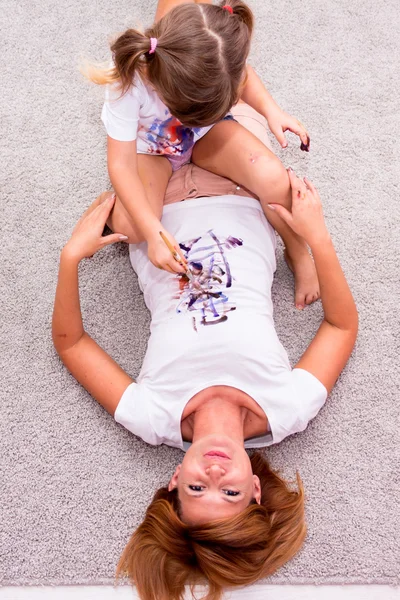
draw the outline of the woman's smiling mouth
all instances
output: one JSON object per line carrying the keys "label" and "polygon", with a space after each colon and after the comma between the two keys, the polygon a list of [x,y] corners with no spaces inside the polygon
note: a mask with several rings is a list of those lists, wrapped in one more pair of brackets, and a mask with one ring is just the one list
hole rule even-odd
{"label": "woman's smiling mouth", "polygon": [[214,458],[229,459],[230,461],[230,457],[226,454],[225,453],[220,451],[213,450],[211,451],[210,451],[204,455],[205,457]]}

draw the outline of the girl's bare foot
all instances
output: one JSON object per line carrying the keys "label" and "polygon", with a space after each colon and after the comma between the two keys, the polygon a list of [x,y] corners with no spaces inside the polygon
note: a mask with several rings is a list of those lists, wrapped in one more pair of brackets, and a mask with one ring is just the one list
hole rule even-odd
{"label": "girl's bare foot", "polygon": [[295,280],[295,306],[301,311],[305,306],[314,302],[320,298],[320,292],[319,283],[313,259],[306,249],[295,257],[290,256],[286,248],[285,247],[284,256],[287,264],[291,271],[293,272]]}

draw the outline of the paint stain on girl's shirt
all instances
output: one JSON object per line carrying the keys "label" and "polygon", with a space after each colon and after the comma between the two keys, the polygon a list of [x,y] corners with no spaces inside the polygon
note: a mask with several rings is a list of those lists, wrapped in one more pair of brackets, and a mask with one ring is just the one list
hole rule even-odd
{"label": "paint stain on girl's shirt", "polygon": [[179,120],[172,116],[163,121],[160,119],[155,119],[151,125],[146,127],[140,126],[139,129],[146,138],[149,147],[148,151],[150,154],[169,155],[173,155],[177,156],[184,155],[190,151],[194,144],[194,140],[195,134],[199,132],[201,128],[191,128],[183,126]]}

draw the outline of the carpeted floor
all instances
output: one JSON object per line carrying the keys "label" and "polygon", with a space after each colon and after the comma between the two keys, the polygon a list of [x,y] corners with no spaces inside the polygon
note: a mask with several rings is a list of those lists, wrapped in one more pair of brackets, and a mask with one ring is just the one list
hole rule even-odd
{"label": "carpeted floor", "polygon": [[[81,53],[96,59],[107,59],[107,36],[139,22],[150,24],[156,2],[45,0],[38,2],[2,0],[0,20],[2,85],[0,109],[2,222],[1,267],[1,510],[1,584],[95,584],[112,582],[116,560],[157,486],[165,483],[182,453],[171,448],[152,448],[119,427],[63,369],[51,345],[50,324],[59,253],[75,222],[92,199],[108,186],[104,133],[100,118],[102,91],[89,85],[76,70]],[[360,311],[360,335],[354,355],[322,412],[306,431],[267,451],[271,461],[291,479],[299,469],[307,492],[308,539],[301,553],[269,580],[273,583],[400,583],[399,481],[400,458],[398,372],[399,340],[398,212],[399,142],[399,10],[394,0],[379,3],[341,0],[252,0],[257,25],[251,60],[279,104],[306,124],[311,134],[311,154],[300,153],[297,140],[290,136],[290,147],[279,155],[300,174],[307,174],[321,191],[326,218]],[[125,249],[113,246],[82,265],[82,302],[87,330],[133,376],[137,375],[145,351],[149,320]],[[278,332],[293,361],[298,358],[313,335],[322,313],[319,304],[299,314],[292,306],[292,280],[279,247],[274,297]]]}

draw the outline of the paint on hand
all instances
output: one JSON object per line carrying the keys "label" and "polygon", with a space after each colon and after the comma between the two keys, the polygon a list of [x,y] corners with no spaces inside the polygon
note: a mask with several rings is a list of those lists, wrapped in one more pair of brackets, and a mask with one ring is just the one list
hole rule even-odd
{"label": "paint on hand", "polygon": [[310,137],[308,135],[307,138],[307,144],[303,144],[305,143],[301,142],[300,148],[302,151],[309,152],[310,141]]}

